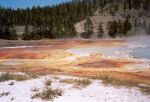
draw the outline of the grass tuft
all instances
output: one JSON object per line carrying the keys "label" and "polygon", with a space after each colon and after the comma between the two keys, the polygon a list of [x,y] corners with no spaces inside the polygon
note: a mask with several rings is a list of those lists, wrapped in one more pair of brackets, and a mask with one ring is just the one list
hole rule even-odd
{"label": "grass tuft", "polygon": [[11,93],[8,92],[4,92],[0,94],[0,97],[7,96]]}
{"label": "grass tuft", "polygon": [[88,79],[81,79],[83,80],[78,80],[77,83],[82,86],[84,87],[90,85],[91,83],[92,82]]}
{"label": "grass tuft", "polygon": [[42,91],[44,92],[38,93],[37,93],[31,97],[32,99],[36,98],[40,98],[44,100],[47,100],[52,101],[55,97],[63,95],[62,94],[62,90],[58,89],[54,90],[52,88],[48,88],[48,87],[44,90]]}
{"label": "grass tuft", "polygon": [[91,84],[91,81],[88,79],[63,79],[65,80],[60,80],[61,83],[74,84],[76,86],[83,86],[83,87],[87,86]]}
{"label": "grass tuft", "polygon": [[30,89],[32,90],[31,91],[35,92],[39,91],[39,88],[35,87]]}
{"label": "grass tuft", "polygon": [[31,77],[29,77],[25,75],[18,75],[7,73],[3,74],[1,74],[0,77],[0,82],[11,80],[21,81],[29,79]]}
{"label": "grass tuft", "polygon": [[133,81],[120,79],[115,77],[107,76],[96,76],[91,78],[94,79],[102,80],[102,84],[106,85],[110,85],[118,87],[122,86],[129,87],[133,87],[137,85],[138,83]]}
{"label": "grass tuft", "polygon": [[9,73],[5,73],[5,74],[0,75],[0,82],[7,81],[7,80],[11,80],[12,79],[10,74]]}
{"label": "grass tuft", "polygon": [[150,95],[150,87],[146,87],[142,86],[144,87],[139,87],[140,91],[141,91],[146,95]]}
{"label": "grass tuft", "polygon": [[129,80],[123,80],[112,77],[104,76],[106,77],[102,77],[102,81],[104,82],[101,82],[105,85],[110,85],[108,84],[115,86],[120,87],[118,86],[132,87],[136,85],[137,85],[137,83]]}
{"label": "grass tuft", "polygon": [[50,86],[52,84],[52,80],[50,79],[46,79],[45,84],[46,86]]}
{"label": "grass tuft", "polygon": [[14,85],[14,82],[13,81],[8,84],[9,85]]}

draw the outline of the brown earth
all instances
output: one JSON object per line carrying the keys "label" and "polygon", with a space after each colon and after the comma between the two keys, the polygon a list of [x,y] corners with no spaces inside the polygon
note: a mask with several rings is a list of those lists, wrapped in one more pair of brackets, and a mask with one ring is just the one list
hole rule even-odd
{"label": "brown earth", "polygon": [[34,52],[26,50],[16,50],[18,49],[12,50],[13,49],[9,50],[4,50],[0,51],[0,59],[43,59],[47,57],[49,55],[46,53],[42,53],[34,51]]}
{"label": "brown earth", "polygon": [[[110,71],[102,71],[90,69],[71,69],[55,68],[36,68],[38,67],[34,68],[9,68],[1,69],[2,72],[23,72],[37,74],[43,75],[50,74],[57,74],[70,75],[82,77],[89,77],[93,78],[92,77],[96,78],[108,76],[108,77],[120,79],[120,80],[131,81],[139,83],[147,84],[150,85],[150,76],[148,76],[144,75],[145,74],[144,73],[148,73],[147,72],[143,72],[143,74],[143,75],[141,75],[136,73],[130,72],[126,72]],[[150,74],[150,71],[149,72]]]}
{"label": "brown earth", "polygon": [[93,62],[80,64],[78,65],[84,68],[86,67],[95,68],[120,68],[127,64],[133,63],[131,62],[118,62],[111,60],[103,60],[99,61]]}
{"label": "brown earth", "polygon": [[60,48],[65,48],[78,47],[83,46],[81,47],[92,46],[96,46],[98,45],[106,47],[113,46],[117,46],[122,44],[126,41],[122,40],[116,40],[112,39],[100,40],[93,39],[93,40],[72,39],[63,39],[61,40],[44,40],[32,41],[34,40],[28,41],[19,40],[15,41],[5,40],[0,40],[0,47],[7,47],[11,46],[9,47],[16,46],[40,46],[44,45],[44,46],[48,45],[52,45],[51,46],[52,49],[57,48],[57,49]]}

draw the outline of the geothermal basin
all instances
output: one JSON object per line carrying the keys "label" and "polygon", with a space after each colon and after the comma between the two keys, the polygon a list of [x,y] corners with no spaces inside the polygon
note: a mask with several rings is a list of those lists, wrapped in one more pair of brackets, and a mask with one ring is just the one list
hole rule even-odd
{"label": "geothermal basin", "polygon": [[28,42],[22,41],[9,41],[1,40],[0,47],[0,71],[17,72],[15,71],[22,72],[32,72],[41,73],[66,74],[78,76],[93,76],[102,73],[114,73],[114,76],[119,75],[116,77],[123,77],[131,80],[135,79],[143,83],[150,84],[150,59],[149,50],[150,52],[149,45],[149,40],[145,40],[148,42],[144,42],[130,39],[102,39],[104,40],[98,39],[92,39],[88,40],[80,39],[66,39],[62,40],[51,40],[29,41]]}

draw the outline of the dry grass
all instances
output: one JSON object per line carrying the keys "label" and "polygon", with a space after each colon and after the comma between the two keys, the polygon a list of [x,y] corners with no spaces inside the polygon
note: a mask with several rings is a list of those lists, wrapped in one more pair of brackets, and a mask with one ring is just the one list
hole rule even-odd
{"label": "dry grass", "polygon": [[75,79],[63,79],[59,81],[61,82],[59,83],[62,83],[73,84],[77,82],[77,80]]}
{"label": "dry grass", "polygon": [[58,89],[54,90],[55,89],[49,88],[48,87],[44,90],[42,91],[44,92],[38,93],[37,93],[31,97],[32,99],[36,98],[40,98],[44,100],[53,101],[54,98],[58,96],[61,96],[62,94],[62,90]]}
{"label": "dry grass", "polygon": [[150,95],[150,87],[139,87],[141,92],[142,92],[146,95]]}
{"label": "dry grass", "polygon": [[34,87],[30,89],[32,90],[31,91],[35,92],[39,91],[39,88],[35,87]]}
{"label": "dry grass", "polygon": [[99,78],[101,79],[103,84],[106,85],[110,85],[108,84],[115,86],[121,86],[132,87],[136,85],[137,85],[137,83],[133,81],[127,80],[123,80],[116,78],[106,76],[104,77]]}
{"label": "dry grass", "polygon": [[83,80],[78,80],[77,83],[82,86],[84,87],[90,85],[91,83],[92,82],[88,79],[81,79]]}
{"label": "dry grass", "polygon": [[[37,93],[31,97],[32,99],[36,98],[40,98],[44,100],[53,101],[54,98],[58,96],[61,96],[62,94],[63,93],[61,89],[55,89],[55,90],[47,86],[51,86],[52,82],[52,80],[50,79],[46,79],[44,83],[46,87],[45,88],[42,92]],[[36,88],[30,89],[35,92],[39,91],[39,89],[35,87]]]}
{"label": "dry grass", "polygon": [[11,93],[8,92],[4,92],[0,94],[0,97],[7,96]]}
{"label": "dry grass", "polygon": [[110,75],[104,75],[102,74],[98,76],[94,76],[90,78],[95,79],[102,80],[102,84],[107,85],[111,85],[117,87],[122,87],[120,86],[129,87],[133,87],[138,85],[139,83],[133,80],[132,81],[130,80],[126,80],[122,78],[115,77]]}
{"label": "dry grass", "polygon": [[63,79],[65,80],[60,80],[61,83],[74,84],[75,87],[80,86],[85,87],[91,84],[91,81],[88,79]]}
{"label": "dry grass", "polygon": [[24,75],[19,75],[7,73],[0,75],[0,82],[11,80],[21,81],[29,79],[31,77]]}
{"label": "dry grass", "polygon": [[48,86],[50,86],[52,84],[52,80],[50,79],[46,79],[45,81],[45,85]]}
{"label": "dry grass", "polygon": [[58,76],[54,76],[51,78],[58,80],[60,78]]}
{"label": "dry grass", "polygon": [[7,85],[14,85],[14,82],[12,81]]}
{"label": "dry grass", "polygon": [[114,76],[108,75],[101,75],[97,76],[94,76],[90,78],[95,79],[102,80],[102,84],[107,85],[109,85],[117,87],[123,87],[121,86],[129,88],[132,87],[138,87],[142,93],[144,93],[146,95],[150,95],[150,87],[146,87],[142,86],[144,87],[139,86],[140,82],[137,82],[137,81],[133,79],[134,80],[128,80],[125,78],[124,80],[121,76],[120,78]]}
{"label": "dry grass", "polygon": [[26,75],[27,75],[31,78],[39,78],[37,77],[41,75],[37,73],[27,72],[29,73],[27,73],[26,71]]}

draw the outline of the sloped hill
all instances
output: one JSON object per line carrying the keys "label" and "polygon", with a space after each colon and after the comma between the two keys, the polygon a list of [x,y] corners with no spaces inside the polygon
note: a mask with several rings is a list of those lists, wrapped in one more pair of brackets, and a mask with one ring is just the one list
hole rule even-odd
{"label": "sloped hill", "polygon": [[[91,21],[93,26],[93,30],[94,34],[93,37],[97,36],[97,35],[99,32],[99,27],[100,23],[102,24],[104,35],[104,37],[108,37],[108,32],[109,34],[108,27],[108,23],[110,22],[117,21],[121,21],[123,24],[127,17],[131,18],[129,20],[132,25],[132,31],[131,29],[128,33],[132,34],[137,33],[142,29],[146,30],[146,32],[149,28],[150,24],[150,12],[145,11],[143,8],[136,9],[134,8],[129,9],[127,6],[125,10],[124,4],[121,1],[116,3],[111,3],[106,6],[106,7],[102,9],[103,8],[98,8],[94,13],[94,15],[89,17],[89,18]],[[86,23],[86,19],[82,20],[83,21],[78,22],[74,25],[75,27],[76,32],[79,34],[78,36],[84,32],[85,32],[85,29],[84,24]]]}

